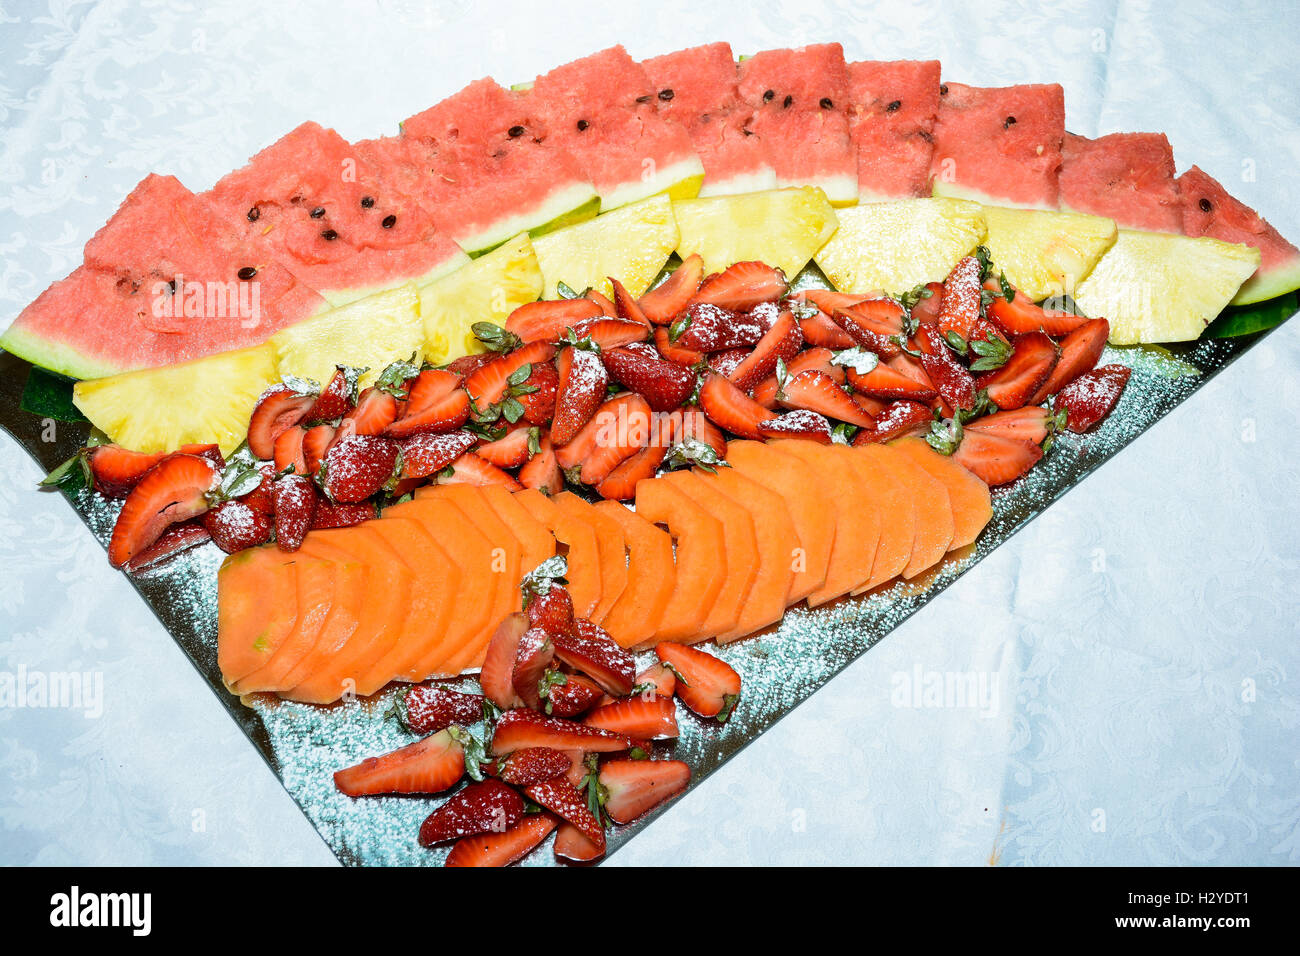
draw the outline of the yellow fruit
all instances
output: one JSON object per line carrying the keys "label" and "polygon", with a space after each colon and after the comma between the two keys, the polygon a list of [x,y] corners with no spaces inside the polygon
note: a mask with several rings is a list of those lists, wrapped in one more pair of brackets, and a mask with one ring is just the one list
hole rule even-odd
{"label": "yellow fruit", "polygon": [[279,379],[272,346],[268,343],[254,347],[221,353],[195,360],[75,383],[73,401],[83,414],[113,441],[132,450],[151,453],[172,451],[187,443],[217,443],[227,455],[244,439],[253,409],[264,390]]}
{"label": "yellow fruit", "polygon": [[325,384],[333,376],[336,364],[369,369],[358,379],[362,385],[369,384],[393,361],[409,360],[414,354],[418,363],[424,351],[424,327],[420,317],[418,293],[413,283],[395,289],[379,293],[321,314],[277,332],[270,340],[280,375],[291,375]]}
{"label": "yellow fruit", "polygon": [[821,190],[815,187],[798,187],[735,195],[718,196],[678,201],[672,205],[680,236],[676,251],[683,259],[696,252],[703,258],[705,274],[720,272],[736,262],[759,261],[779,267],[791,281],[835,232],[839,224],[836,211]]}
{"label": "yellow fruit", "polygon": [[1107,218],[1076,213],[1011,208],[991,205],[983,208],[988,231],[984,243],[991,253],[994,270],[1003,273],[1016,288],[1035,302],[1071,291],[1090,273],[1097,262],[1115,243],[1117,232],[1115,223]]}
{"label": "yellow fruit", "polygon": [[633,296],[641,295],[662,270],[679,239],[670,197],[661,194],[620,208],[587,221],[534,238],[533,247],[544,278],[544,298],[558,298],[557,286],[561,281],[579,294],[590,287],[611,296],[612,288],[607,277],[618,278]]}
{"label": "yellow fruit", "polygon": [[985,220],[979,204],[963,200],[924,198],[865,204],[837,211],[840,225],[837,232],[816,255],[816,262],[838,291],[851,293],[882,292],[899,295],[921,284],[945,279],[955,264],[978,246],[985,236]]}
{"label": "yellow fruit", "polygon": [[1177,235],[1122,229],[1114,246],[1105,254],[1073,294],[1082,312],[1110,320],[1110,342],[1119,345],[1193,340],[1227,306],[1243,283],[1259,268],[1259,250],[1206,237],[1191,238]]}
{"label": "yellow fruit", "polygon": [[543,289],[543,277],[528,234],[521,234],[501,246],[420,290],[420,310],[424,331],[424,350],[426,360],[439,366],[467,354],[483,351],[483,347],[472,333],[472,324],[482,321],[503,325],[510,313],[520,306],[539,298]]}

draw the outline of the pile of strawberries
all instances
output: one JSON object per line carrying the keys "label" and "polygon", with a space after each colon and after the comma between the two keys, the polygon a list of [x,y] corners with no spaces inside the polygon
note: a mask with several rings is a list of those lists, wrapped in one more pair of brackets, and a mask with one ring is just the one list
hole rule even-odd
{"label": "pile of strawberries", "polygon": [[[563,573],[563,557],[544,564],[524,581],[525,611],[509,616],[493,635],[480,676],[482,694],[461,693],[433,683],[411,687],[393,710],[419,741],[335,773],[336,788],[350,796],[442,793],[468,776],[470,782],[429,815],[420,828],[419,841],[424,847],[454,842],[445,862],[449,866],[504,866],[523,858],[555,830],[555,858],[567,863],[592,863],[605,855],[607,823],[627,824],[686,789],[691,769],[680,761],[652,757],[656,744],[679,736],[676,698],[701,717],[727,721],[741,693],[741,678],[727,663],[701,650],[675,643],[657,646],[658,662],[637,674],[634,658],[595,623],[575,617],[570,595],[553,575]],[[468,729],[483,724],[482,739]]]}
{"label": "pile of strawberries", "polygon": [[209,537],[230,552],[273,540],[294,551],[309,528],[351,525],[375,516],[383,502],[401,498],[426,482],[464,482],[557,492],[569,485],[608,499],[631,500],[638,481],[675,467],[724,463],[728,437],[869,443],[917,434],[994,486],[1015,480],[1038,461],[1059,430],[1088,431],[1110,413],[1125,387],[1130,370],[1118,364],[1095,368],[1109,335],[1107,320],[1040,308],[997,276],[984,249],[958,263],[948,278],[897,298],[811,290],[792,294],[781,270],[747,261],[705,279],[699,256],[689,256],[667,280],[637,300],[612,278],[613,300],[596,291],[521,306],[500,326],[481,322],[473,328],[487,350],[436,369],[394,362],[368,387],[358,390],[359,370],[340,367],[326,386],[291,379],[265,392],[250,419],[246,458],[223,471],[218,456],[191,448],[166,456],[146,456],[108,445],[87,452],[95,488],[128,498],[109,548],[113,564],[133,568]]}

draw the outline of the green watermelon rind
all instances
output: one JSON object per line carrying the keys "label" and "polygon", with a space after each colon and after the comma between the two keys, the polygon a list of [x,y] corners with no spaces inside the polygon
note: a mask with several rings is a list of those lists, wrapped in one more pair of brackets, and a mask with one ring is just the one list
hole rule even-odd
{"label": "green watermelon rind", "polygon": [[[476,248],[466,250],[471,259],[476,259],[493,251],[520,233],[526,231],[531,238],[537,238],[562,228],[595,218],[600,212],[600,198],[591,191],[589,198],[578,205],[562,211],[536,226],[523,226],[516,232],[497,239],[496,234],[502,231],[502,221],[498,221],[480,235],[491,239],[480,239],[472,244]],[[547,201],[544,207],[560,204]],[[509,223],[515,220],[502,220]]]}
{"label": "green watermelon rind", "polygon": [[1300,254],[1267,270],[1262,269],[1244,283],[1232,300],[1230,304],[1234,306],[1243,306],[1270,301],[1300,289]]}
{"label": "green watermelon rind", "polygon": [[16,326],[11,326],[0,338],[0,348],[36,366],[77,380],[103,377],[123,371],[120,367],[92,359],[68,345],[46,337],[33,335]]}

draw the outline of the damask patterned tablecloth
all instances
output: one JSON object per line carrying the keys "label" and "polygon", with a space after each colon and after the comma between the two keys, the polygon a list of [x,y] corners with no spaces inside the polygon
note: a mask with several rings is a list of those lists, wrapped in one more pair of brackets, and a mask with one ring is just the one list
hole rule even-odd
{"label": "damask patterned tablecloth", "polygon": [[[1300,861],[1300,591],[1300,464],[1300,324],[1279,329],[692,792],[610,860],[612,864],[1020,863],[1293,864]],[[1181,166],[1201,165],[1293,238],[1300,237],[1300,104],[1295,73],[1297,5],[1088,2],[1034,5],[991,0],[963,3],[596,3],[341,2],[317,7],[258,3],[26,2],[0,8],[0,324],[79,262],[81,246],[146,171],[170,172],[198,190],[306,117],[358,138],[395,130],[395,122],[484,74],[510,82],[619,41],[638,58],[723,37],[739,52],[835,38],[855,58],[942,58],[946,77],[987,85],[1050,80],[1065,84],[1069,128],[1084,135],[1129,129],[1167,131]],[[334,863],[331,853],[156,620],[60,497],[35,493],[39,471],[18,445],[0,437],[0,672],[92,675],[83,708],[0,707],[0,863]]]}

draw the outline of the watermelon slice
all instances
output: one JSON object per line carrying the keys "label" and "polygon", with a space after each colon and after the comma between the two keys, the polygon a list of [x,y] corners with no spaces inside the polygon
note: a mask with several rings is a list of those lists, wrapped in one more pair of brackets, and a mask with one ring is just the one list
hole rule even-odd
{"label": "watermelon slice", "polygon": [[1060,84],[1036,84],[997,88],[981,88],[950,82],[940,86],[940,102],[934,130],[934,150],[931,167],[934,195],[971,199],[989,204],[1046,209],[1058,208],[1058,177],[1064,133],[1064,94]]}
{"label": "watermelon slice", "polygon": [[390,171],[401,189],[432,211],[454,240],[471,255],[480,254],[525,231],[535,235],[596,215],[600,201],[588,177],[570,155],[547,140],[547,126],[524,94],[504,89],[490,79],[482,79],[404,122],[401,136],[358,142],[357,153],[373,167]]}
{"label": "watermelon slice", "polygon": [[1232,301],[1235,306],[1263,301],[1300,288],[1300,251],[1252,209],[1230,195],[1221,184],[1195,165],[1178,178],[1182,199],[1182,224],[1185,234],[1191,236],[1209,236],[1223,241],[1253,246],[1261,252],[1260,268],[1241,287]]}
{"label": "watermelon slice", "polygon": [[810,185],[820,187],[834,204],[845,205],[856,203],[858,194],[857,159],[848,124],[849,79],[841,44],[829,43],[798,48],[763,51],[740,63],[739,93],[755,112],[750,128],[763,140],[780,187]]}
{"label": "watermelon slice", "polygon": [[327,308],[327,303],[264,250],[258,250],[230,235],[217,208],[170,176],[149,175],[131,193],[111,219],[86,245],[85,263],[66,278],[53,284],[21,313],[0,340],[0,347],[35,364],[75,378],[89,378],[180,362],[261,343],[273,333]]}
{"label": "watermelon slice", "polygon": [[857,152],[859,201],[873,202],[929,196],[934,127],[939,104],[940,64],[937,60],[924,61],[862,61],[848,64],[850,132]]}
{"label": "watermelon slice", "polygon": [[254,156],[246,166],[224,176],[206,196],[226,214],[230,227],[243,233],[250,242],[264,245],[301,280],[319,291],[335,307],[410,281],[422,286],[468,261],[457,244],[435,227],[431,214],[389,182],[384,173],[361,160],[355,148],[334,131],[308,121]]}
{"label": "watermelon slice", "polygon": [[1093,139],[1067,133],[1064,139],[1059,183],[1061,208],[1112,218],[1121,227],[1176,233],[1182,232],[1182,205],[1176,180],[1173,151],[1165,135],[1158,133],[1117,133]]}
{"label": "watermelon slice", "polygon": [[527,95],[532,106],[547,124],[547,141],[570,153],[595,185],[602,213],[666,191],[674,198],[692,198],[698,193],[705,171],[685,127],[675,119],[658,112],[659,94],[643,67],[634,61],[620,45],[571,62],[537,78]]}
{"label": "watermelon slice", "polygon": [[777,185],[775,172],[770,164],[762,141],[747,127],[754,111],[740,98],[735,60],[729,43],[720,42],[690,48],[644,61],[643,65],[656,90],[661,113],[677,119],[686,126],[706,173],[699,196],[726,195],[772,189]]}

